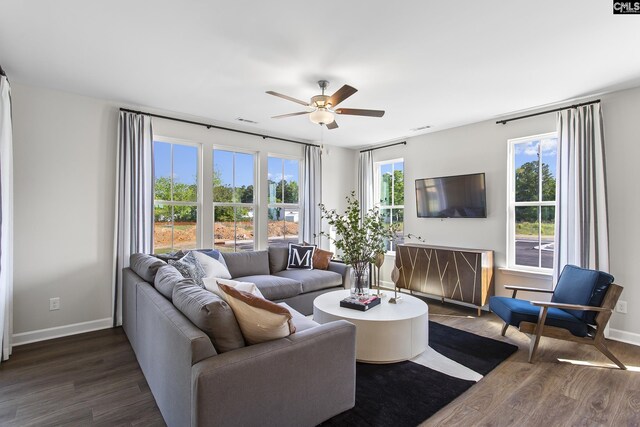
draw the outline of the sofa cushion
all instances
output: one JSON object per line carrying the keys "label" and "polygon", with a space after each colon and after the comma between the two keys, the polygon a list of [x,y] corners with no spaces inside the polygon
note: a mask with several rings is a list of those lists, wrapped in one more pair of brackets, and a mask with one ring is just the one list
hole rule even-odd
{"label": "sofa cushion", "polygon": [[302,292],[305,293],[325,289],[342,285],[342,276],[336,272],[324,270],[317,270],[285,270],[275,274],[277,277],[290,279],[301,283],[302,287]]}
{"label": "sofa cushion", "polygon": [[288,309],[292,316],[292,321],[294,325],[297,333],[320,325],[316,322],[310,318],[305,316],[292,308],[287,304],[283,302],[276,303]]}
{"label": "sofa cushion", "polygon": [[276,275],[254,275],[235,278],[235,280],[246,282],[254,283],[262,293],[265,299],[274,301],[289,298],[298,295],[303,292],[302,284],[298,281],[284,277],[279,277]]}
{"label": "sofa cushion", "polygon": [[150,284],[153,284],[157,273],[158,269],[166,264],[165,262],[151,255],[145,254],[137,253],[130,256],[130,267],[133,271]]}
{"label": "sofa cushion", "polygon": [[[592,306],[601,306],[606,292],[610,284],[614,282],[614,277],[607,273],[595,270],[586,269],[571,265],[566,265],[563,269],[559,278],[552,298],[552,302]],[[567,310],[571,314],[584,321],[591,324],[595,324],[596,312],[589,311]]]}
{"label": "sofa cushion", "polygon": [[222,298],[222,299],[226,300],[226,294],[219,289],[219,284],[224,284],[232,287],[238,290],[244,291],[259,297],[264,298],[261,292],[254,283],[237,281],[229,279],[214,278],[212,277],[210,278],[204,278],[203,281],[206,289]]}
{"label": "sofa cushion", "polygon": [[186,281],[192,284],[196,283],[191,279],[185,279],[181,273],[176,268],[171,265],[166,265],[159,268],[155,278],[154,285],[157,291],[163,295],[166,299],[172,300],[173,289],[179,282]]}
{"label": "sofa cushion", "polygon": [[314,268],[312,263],[313,257],[316,247],[312,245],[301,245],[289,243],[288,252],[288,256],[287,269],[297,269],[310,270]]}
{"label": "sofa cushion", "polygon": [[314,252],[313,258],[312,263],[313,261],[313,269],[327,270],[330,262],[333,256],[333,252],[327,251],[320,248],[316,248]]}
{"label": "sofa cushion", "polygon": [[287,269],[288,253],[289,249],[285,246],[269,246],[268,250],[270,273],[273,274]]}
{"label": "sofa cushion", "polygon": [[[518,327],[522,321],[537,323],[540,311],[540,307],[535,306],[528,301],[514,298],[495,296],[490,296],[490,309],[499,317],[509,324]],[[555,308],[549,308],[545,322],[545,325],[555,326],[569,330],[574,336],[583,337],[587,335],[588,329],[587,324],[566,311]]]}
{"label": "sofa cushion", "polygon": [[248,252],[222,253],[228,269],[233,279],[241,277],[256,275],[269,275],[269,260],[267,251],[250,251]]}
{"label": "sofa cushion", "polygon": [[173,304],[196,326],[209,336],[217,352],[221,353],[246,346],[244,339],[232,309],[229,304],[216,295],[192,283],[186,282],[181,282],[173,288]]}
{"label": "sofa cushion", "polygon": [[186,278],[190,278],[194,280],[198,285],[202,287],[204,286],[202,280],[206,275],[205,271],[200,263],[196,258],[194,252],[190,252],[179,260],[169,260],[168,263],[173,266]]}
{"label": "sofa cushion", "polygon": [[227,301],[233,310],[245,340],[249,344],[255,344],[286,337],[295,332],[296,329],[292,321],[292,315],[287,308],[245,292],[237,290],[221,283],[219,286],[222,291],[227,294]]}
{"label": "sofa cushion", "polygon": [[[231,279],[231,276],[225,264],[217,259],[202,252],[198,251],[192,251],[195,257],[203,268],[205,275],[204,277],[211,277],[227,279]],[[220,259],[224,260],[221,255]]]}

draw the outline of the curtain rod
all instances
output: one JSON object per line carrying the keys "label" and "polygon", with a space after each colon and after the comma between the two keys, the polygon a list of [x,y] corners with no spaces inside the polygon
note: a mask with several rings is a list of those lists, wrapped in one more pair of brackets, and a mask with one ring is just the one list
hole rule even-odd
{"label": "curtain rod", "polygon": [[502,124],[504,125],[509,122],[513,121],[532,117],[545,114],[561,111],[567,109],[580,107],[593,104],[600,102],[600,99],[591,101],[558,108],[530,114],[502,120],[496,121],[496,124]]}
{"label": "curtain rod", "polygon": [[270,139],[283,141],[302,145],[320,147],[319,145],[283,138],[236,129],[219,126],[200,122],[193,121],[172,117],[156,114],[124,108],[120,108],[120,111],[138,114],[148,115],[149,116],[164,119],[195,125],[203,126],[209,129],[213,128],[223,130],[255,136],[261,137],[264,139]]}
{"label": "curtain rod", "polygon": [[387,145],[376,147],[371,148],[362,150],[360,150],[360,153],[372,151],[376,150],[390,147],[400,145],[406,145],[406,141],[402,141],[402,142],[395,143]]}

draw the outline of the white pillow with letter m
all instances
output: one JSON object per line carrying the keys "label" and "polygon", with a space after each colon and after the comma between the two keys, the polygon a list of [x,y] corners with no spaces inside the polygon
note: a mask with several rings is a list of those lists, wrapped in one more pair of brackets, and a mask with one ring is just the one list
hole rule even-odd
{"label": "white pillow with letter m", "polygon": [[309,270],[313,269],[313,265],[312,260],[315,249],[315,246],[309,245],[301,245],[297,244],[289,243],[287,270],[298,269],[304,269]]}

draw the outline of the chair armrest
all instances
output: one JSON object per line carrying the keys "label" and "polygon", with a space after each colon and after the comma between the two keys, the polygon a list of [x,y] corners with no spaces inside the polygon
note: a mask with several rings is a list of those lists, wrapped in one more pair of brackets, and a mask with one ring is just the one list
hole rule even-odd
{"label": "chair armrest", "polygon": [[549,302],[531,301],[531,304],[537,306],[542,307],[557,308],[567,310],[593,311],[603,312],[612,311],[611,309],[600,307],[580,305],[573,304],[559,303]]}
{"label": "chair armrest", "polygon": [[315,425],[355,405],[355,325],[342,320],[317,326],[294,334],[288,337],[242,348],[217,355],[193,365],[191,378],[192,390],[192,425],[264,425],[267,419],[269,425],[293,426],[298,425]]}
{"label": "chair armrest", "polygon": [[552,290],[544,289],[528,287],[525,287],[513,285],[505,285],[504,287],[509,290],[513,290],[512,297],[513,298],[515,298],[518,291],[535,292],[544,293],[548,293],[552,294],[555,292]]}

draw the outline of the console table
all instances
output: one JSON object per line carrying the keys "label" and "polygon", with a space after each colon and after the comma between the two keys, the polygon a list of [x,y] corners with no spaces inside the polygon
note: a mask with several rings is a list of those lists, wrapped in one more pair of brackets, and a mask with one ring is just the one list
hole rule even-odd
{"label": "console table", "polygon": [[439,297],[443,300],[447,299],[471,304],[477,307],[479,317],[482,307],[488,302],[488,298],[493,289],[493,251],[489,250],[445,247],[419,244],[401,244],[396,247],[396,265],[400,271],[400,276],[397,287]]}

